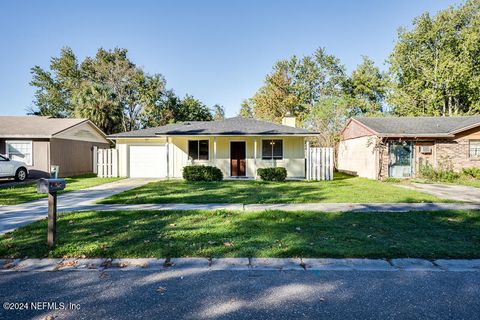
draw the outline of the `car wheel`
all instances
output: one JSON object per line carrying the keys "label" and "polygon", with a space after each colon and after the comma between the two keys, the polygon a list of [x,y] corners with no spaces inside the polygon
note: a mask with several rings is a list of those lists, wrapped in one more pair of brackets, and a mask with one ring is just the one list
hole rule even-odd
{"label": "car wheel", "polygon": [[27,170],[24,168],[19,168],[16,172],[15,176],[15,180],[18,181],[22,181],[26,180],[27,176]]}

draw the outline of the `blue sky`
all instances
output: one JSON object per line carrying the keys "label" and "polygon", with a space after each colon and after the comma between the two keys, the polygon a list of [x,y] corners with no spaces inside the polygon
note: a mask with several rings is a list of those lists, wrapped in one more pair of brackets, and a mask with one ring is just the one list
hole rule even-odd
{"label": "blue sky", "polygon": [[451,0],[345,1],[266,1],[84,1],[1,1],[0,9],[0,115],[23,115],[32,104],[34,89],[29,86],[31,66],[48,67],[50,57],[58,55],[61,47],[70,46],[80,59],[94,55],[98,47],[110,48],[117,47],[127,48],[131,59],[149,73],[162,73],[167,81],[167,86],[180,95],[192,94],[210,106],[217,103],[225,106],[228,116],[236,115],[242,100],[252,96],[276,60],[294,55],[307,55],[320,46],[340,58],[349,71],[353,70],[363,55],[368,55],[383,68],[385,60],[393,47],[398,27],[410,25],[413,18],[426,11],[434,12],[460,2]]}

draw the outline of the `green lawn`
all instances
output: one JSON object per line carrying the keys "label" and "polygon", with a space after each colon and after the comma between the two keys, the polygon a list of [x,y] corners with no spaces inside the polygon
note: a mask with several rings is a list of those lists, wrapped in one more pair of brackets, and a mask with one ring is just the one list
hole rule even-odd
{"label": "green lawn", "polygon": [[151,203],[241,203],[245,204],[260,203],[287,203],[338,202],[369,203],[434,202],[443,202],[447,201],[430,195],[413,190],[401,188],[389,183],[350,176],[338,173],[333,181],[297,181],[277,182],[247,181],[197,182],[188,182],[181,180],[171,180],[150,183],[141,187],[118,194],[102,200],[98,203],[111,204],[115,203],[128,204]]}
{"label": "green lawn", "polygon": [[0,257],[6,257],[108,257],[267,257],[358,257],[381,258],[406,257],[437,258],[480,258],[480,211],[414,212],[404,213],[330,213],[268,211],[258,212],[194,211],[118,211],[114,212],[87,212],[60,214],[58,225],[57,247],[51,251],[46,246],[47,221],[43,220],[18,229],[12,233],[0,236]]}
{"label": "green lawn", "polygon": [[[31,182],[33,183],[22,184],[11,187],[0,187],[0,205],[12,205],[26,202],[46,197],[46,194],[38,194],[36,188],[36,182]],[[66,189],[61,193],[87,188],[122,179],[120,178],[100,178],[93,174],[86,174],[88,175],[75,176],[66,178]]]}

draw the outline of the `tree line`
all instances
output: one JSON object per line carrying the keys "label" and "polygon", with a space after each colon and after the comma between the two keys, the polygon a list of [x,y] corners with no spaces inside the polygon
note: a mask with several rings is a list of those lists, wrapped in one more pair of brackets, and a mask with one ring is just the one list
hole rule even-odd
{"label": "tree line", "polygon": [[224,117],[224,108],[217,104],[210,109],[201,101],[188,94],[183,97],[178,97],[172,89],[166,89],[166,80],[161,74],[148,74],[129,59],[127,49],[117,48],[111,50],[99,49],[94,57],[87,57],[80,63],[71,48],[66,47],[61,50],[59,57],[52,57],[47,71],[39,66],[31,68],[32,79],[30,85],[36,88],[33,103],[34,107],[30,110],[33,114],[60,118],[69,117],[79,117],[88,118],[107,134],[133,130],[146,127],[158,126],[181,121],[202,121],[217,120]]}
{"label": "tree line", "polygon": [[349,117],[358,115],[379,116],[391,115],[400,116],[447,116],[479,114],[480,107],[480,0],[469,0],[456,7],[450,7],[432,16],[427,13],[415,18],[410,29],[399,28],[398,37],[392,52],[387,60],[388,70],[384,72],[379,69],[370,58],[364,57],[361,63],[349,75],[339,59],[322,48],[317,49],[313,54],[302,57],[293,56],[288,59],[277,61],[265,79],[264,83],[253,96],[242,103],[239,115],[279,122],[286,112],[292,112],[297,116],[302,126],[313,129],[321,133],[318,141],[320,145],[333,146],[338,140],[340,131]]}

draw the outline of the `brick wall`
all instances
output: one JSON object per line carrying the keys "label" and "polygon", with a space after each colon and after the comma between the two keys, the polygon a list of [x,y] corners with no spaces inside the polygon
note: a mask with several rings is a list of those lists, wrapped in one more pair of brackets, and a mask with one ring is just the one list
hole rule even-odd
{"label": "brick wall", "polygon": [[[445,139],[435,140],[434,147],[435,157],[434,166],[438,167],[441,166],[445,166],[452,167],[454,171],[459,171],[463,168],[474,167],[480,168],[480,160],[472,159],[469,158],[469,140],[465,137],[461,137],[456,139]],[[379,160],[380,162],[380,170],[379,175],[380,179],[388,178],[388,171],[389,157],[387,144],[379,150],[380,154]]]}
{"label": "brick wall", "polygon": [[436,152],[436,165],[447,165],[452,166],[455,171],[459,171],[463,168],[471,167],[475,167],[480,168],[480,160],[470,159],[469,156],[469,140],[461,138],[454,140],[437,140],[435,144]]}
{"label": "brick wall", "polygon": [[384,144],[378,148],[380,165],[379,168],[379,179],[383,179],[388,177],[388,167],[389,161],[388,146],[386,143]]}

